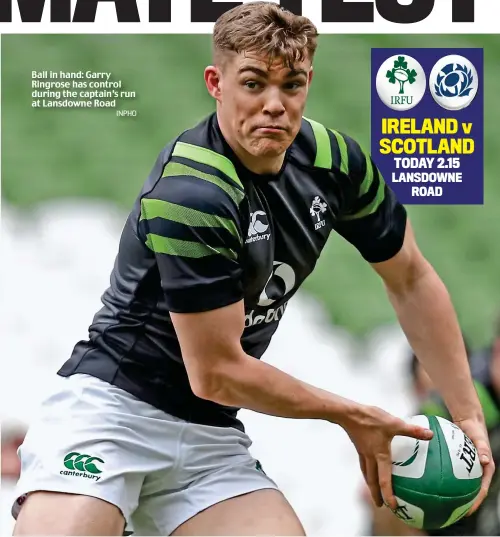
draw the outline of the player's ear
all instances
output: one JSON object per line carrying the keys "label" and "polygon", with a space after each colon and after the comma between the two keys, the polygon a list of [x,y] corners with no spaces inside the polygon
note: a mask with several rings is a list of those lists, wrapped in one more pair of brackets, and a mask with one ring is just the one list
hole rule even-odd
{"label": "player's ear", "polygon": [[314,70],[312,65],[308,74],[308,85],[310,85],[312,81],[314,73]]}
{"label": "player's ear", "polygon": [[207,89],[210,95],[219,101],[221,96],[221,90],[220,83],[221,79],[220,72],[219,68],[215,66],[209,66],[205,68],[204,77]]}

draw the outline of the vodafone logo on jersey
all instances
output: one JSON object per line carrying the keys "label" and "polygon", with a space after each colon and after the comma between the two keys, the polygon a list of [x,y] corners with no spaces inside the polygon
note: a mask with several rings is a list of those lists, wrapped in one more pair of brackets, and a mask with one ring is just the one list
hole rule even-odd
{"label": "vodafone logo on jersey", "polygon": [[[258,305],[262,307],[270,306],[281,299],[288,294],[294,289],[296,281],[296,276],[292,267],[286,263],[275,261],[273,264],[273,269],[263,290],[259,298]],[[245,327],[254,326],[263,323],[267,323],[279,321],[282,317],[287,306],[288,302],[286,302],[277,308],[268,308],[266,312],[257,315],[255,310],[250,311],[245,317]]]}
{"label": "vodafone logo on jersey", "polygon": [[291,266],[283,262],[275,261],[273,264],[273,269],[264,289],[259,297],[258,306],[268,306],[280,299],[291,291],[294,287],[296,278],[294,271]]}

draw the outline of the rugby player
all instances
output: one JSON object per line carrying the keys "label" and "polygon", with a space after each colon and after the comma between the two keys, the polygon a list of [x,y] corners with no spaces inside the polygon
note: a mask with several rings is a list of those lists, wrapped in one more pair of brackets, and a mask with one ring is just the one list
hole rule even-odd
{"label": "rugby player", "polygon": [[304,535],[304,527],[274,481],[248,451],[251,441],[237,415],[239,407],[285,418],[325,420],[344,428],[359,453],[361,468],[377,505],[396,505],[391,486],[390,442],[395,434],[429,440],[432,433],[371,406],[362,405],[307,384],[260,360],[277,328],[287,303],[313,269],[332,230],[350,242],[381,277],[400,321],[455,418],[479,448],[486,469],[482,497],[487,493],[493,467],[483,415],[473,386],[456,317],[444,285],[418,249],[405,210],[383,180],[374,163],[354,139],[303,116],[317,43],[317,29],[309,20],[286,11],[268,1],[240,5],[220,17],[214,28],[214,61],[203,74],[217,110],[198,125],[179,134],[161,152],[125,224],[111,280],[86,341],[78,342],[70,359],[59,369],[60,389],[42,403],[40,418],[30,428],[20,451],[22,468],[14,510],[17,535],[121,535],[126,523],[135,533],[149,535]]}

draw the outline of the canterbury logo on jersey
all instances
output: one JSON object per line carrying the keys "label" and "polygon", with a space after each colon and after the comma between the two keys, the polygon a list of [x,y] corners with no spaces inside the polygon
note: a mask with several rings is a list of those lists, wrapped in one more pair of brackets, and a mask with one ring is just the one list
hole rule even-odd
{"label": "canterbury logo on jersey", "polygon": [[82,477],[99,481],[101,477],[97,475],[103,472],[96,464],[104,464],[104,459],[86,454],[82,454],[78,452],[69,452],[64,458],[64,466],[69,470],[61,470],[60,475],[69,475],[78,477]]}
{"label": "canterbury logo on jersey", "polygon": [[262,240],[269,240],[271,235],[270,233],[264,233],[269,229],[269,225],[266,213],[263,211],[260,210],[250,213],[250,221],[248,231],[248,236],[245,242],[250,243]]}

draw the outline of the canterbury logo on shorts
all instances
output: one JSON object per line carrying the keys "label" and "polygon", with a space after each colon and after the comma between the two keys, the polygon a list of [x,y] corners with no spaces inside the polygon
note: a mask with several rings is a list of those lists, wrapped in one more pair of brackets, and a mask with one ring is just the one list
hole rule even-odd
{"label": "canterbury logo on shorts", "polygon": [[84,477],[98,481],[101,479],[96,475],[102,473],[102,471],[99,467],[99,465],[104,464],[104,460],[98,457],[92,456],[88,454],[82,454],[78,452],[69,452],[64,458],[64,466],[70,471],[63,471],[59,472],[63,475],[69,475],[79,477]]}

